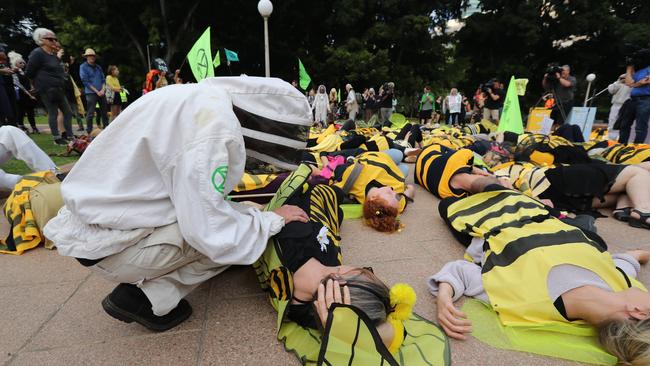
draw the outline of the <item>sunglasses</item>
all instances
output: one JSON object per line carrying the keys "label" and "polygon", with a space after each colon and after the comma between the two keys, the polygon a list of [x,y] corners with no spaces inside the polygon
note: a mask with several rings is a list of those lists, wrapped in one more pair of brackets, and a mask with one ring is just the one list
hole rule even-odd
{"label": "sunglasses", "polygon": [[54,42],[58,42],[58,39],[54,37],[44,37],[44,39]]}

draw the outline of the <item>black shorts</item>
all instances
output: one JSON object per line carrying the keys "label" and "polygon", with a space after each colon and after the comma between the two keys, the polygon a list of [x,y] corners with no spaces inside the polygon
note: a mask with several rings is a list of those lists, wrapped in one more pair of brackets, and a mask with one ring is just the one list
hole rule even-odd
{"label": "black shorts", "polygon": [[430,119],[432,118],[432,114],[433,110],[421,110],[419,113],[419,118],[422,119]]}
{"label": "black shorts", "polygon": [[546,198],[551,200],[558,209],[581,213],[592,212],[592,202],[595,197],[602,199],[609,191],[614,183],[616,178],[625,167],[625,165],[611,164],[592,163],[590,164],[578,164],[567,166],[560,166],[546,171],[545,174],[551,184],[549,188],[539,196],[543,199]]}

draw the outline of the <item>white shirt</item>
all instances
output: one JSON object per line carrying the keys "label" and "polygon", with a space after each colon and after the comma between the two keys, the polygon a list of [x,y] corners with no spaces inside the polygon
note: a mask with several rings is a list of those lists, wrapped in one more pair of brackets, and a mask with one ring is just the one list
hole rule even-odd
{"label": "white shirt", "polygon": [[240,180],[243,174],[246,156],[240,124],[232,109],[233,103],[261,115],[275,118],[274,113],[281,114],[285,120],[292,118],[308,125],[310,121],[310,110],[306,99],[294,88],[279,79],[243,77],[239,78],[209,78],[197,84],[173,85],[150,92],[125,109],[115,121],[93,141],[62,184],[61,188],[65,205],[56,217],[46,224],[44,235],[53,240],[60,254],[79,258],[98,259],[118,252],[138,242],[155,228],[177,222],[183,237],[189,244],[218,264],[249,264],[257,260],[265,248],[269,237],[280,231],[284,224],[283,217],[223,199]]}
{"label": "white shirt", "polygon": [[614,104],[622,105],[626,100],[630,98],[631,88],[622,82],[617,81],[608,85],[608,91],[612,96],[611,103]]}
{"label": "white shirt", "polygon": [[452,95],[451,94],[447,96],[447,98],[449,109],[449,113],[460,113],[461,109],[461,106],[462,98],[460,94]]}

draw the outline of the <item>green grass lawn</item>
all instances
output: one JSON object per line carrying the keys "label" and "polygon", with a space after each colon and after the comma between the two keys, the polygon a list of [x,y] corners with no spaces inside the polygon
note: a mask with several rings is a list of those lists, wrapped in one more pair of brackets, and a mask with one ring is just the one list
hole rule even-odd
{"label": "green grass lawn", "polygon": [[[49,155],[56,165],[59,166],[73,162],[79,159],[79,155],[73,152],[69,157],[62,156],[66,150],[66,146],[59,146],[54,144],[51,134],[42,133],[40,134],[31,134],[29,135],[34,141],[45,153]],[[12,159],[4,164],[0,165],[0,168],[9,173],[21,175],[31,173],[31,169],[23,162],[16,159]],[[37,117],[37,124],[47,123],[45,119]]]}

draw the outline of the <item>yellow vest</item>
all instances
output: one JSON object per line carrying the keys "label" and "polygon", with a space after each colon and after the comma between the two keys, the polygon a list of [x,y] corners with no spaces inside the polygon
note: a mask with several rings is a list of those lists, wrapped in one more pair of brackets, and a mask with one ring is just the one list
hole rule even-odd
{"label": "yellow vest", "polygon": [[[402,172],[388,155],[382,152],[366,152],[361,154],[357,157],[356,162],[364,166],[361,172],[353,184],[348,194],[352,196],[362,205],[365,201],[366,186],[374,180],[384,186],[389,186],[397,193],[404,193],[406,188],[405,178]],[[344,172],[341,181],[333,184],[342,189],[348,180],[355,165],[350,165]],[[399,204],[399,212],[403,211],[406,205],[405,197],[401,197]]]}
{"label": "yellow vest", "polygon": [[[513,326],[526,326],[569,322],[557,310],[548,294],[547,285],[548,274],[554,266],[565,264],[575,265],[592,271],[605,281],[614,293],[633,287],[648,291],[641,283],[626,276],[617,269],[609,253],[597,243],[587,238],[582,231],[551,216],[542,204],[516,191],[503,190],[480,193],[458,201],[450,206],[448,211],[450,222],[455,229],[486,240],[485,260],[482,269],[482,277],[484,288],[495,311],[504,325]],[[571,323],[585,324],[582,320]]]}

